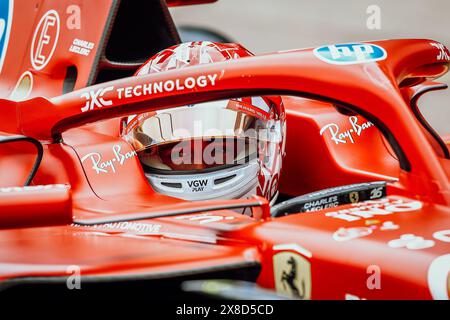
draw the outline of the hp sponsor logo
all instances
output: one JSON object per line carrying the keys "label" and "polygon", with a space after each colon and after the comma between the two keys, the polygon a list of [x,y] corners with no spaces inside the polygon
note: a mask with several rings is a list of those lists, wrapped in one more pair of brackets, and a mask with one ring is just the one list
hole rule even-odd
{"label": "hp sponsor logo", "polygon": [[387,55],[386,51],[382,47],[372,44],[354,43],[352,44],[341,44],[319,47],[313,51],[316,57],[327,63],[333,64],[346,65],[364,63],[378,61],[386,59]]}

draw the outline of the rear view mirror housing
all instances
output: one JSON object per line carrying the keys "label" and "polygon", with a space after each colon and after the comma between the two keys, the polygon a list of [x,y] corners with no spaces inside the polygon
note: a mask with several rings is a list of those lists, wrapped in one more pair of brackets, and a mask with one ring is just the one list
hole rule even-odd
{"label": "rear view mirror housing", "polygon": [[[43,155],[43,148],[41,143],[37,140],[33,138],[20,135],[9,135],[5,136],[0,136],[0,186],[5,186],[18,185],[29,186],[40,165]],[[13,177],[10,165],[21,166],[21,169]],[[28,166],[31,166],[28,171],[27,168]],[[24,179],[23,182],[19,180]]]}
{"label": "rear view mirror housing", "polygon": [[0,137],[0,229],[19,228],[37,227],[61,225],[66,225],[72,222],[72,202],[70,186],[66,185],[57,185],[29,186],[36,174],[41,162],[43,155],[43,146],[39,141],[33,138],[20,135],[4,135]]}

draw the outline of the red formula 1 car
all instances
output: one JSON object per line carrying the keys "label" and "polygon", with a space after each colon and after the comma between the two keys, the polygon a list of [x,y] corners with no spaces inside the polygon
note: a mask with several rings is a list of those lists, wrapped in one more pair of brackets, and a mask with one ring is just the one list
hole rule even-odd
{"label": "red formula 1 car", "polygon": [[[137,69],[152,55],[180,41],[164,1],[50,1],[0,0],[0,68],[1,72],[0,167],[0,295],[112,295],[144,293],[146,297],[166,298],[208,292],[208,282],[199,285],[191,280],[210,279],[243,280],[256,283],[255,296],[262,287],[281,296],[299,299],[449,299],[450,286],[450,170],[449,139],[441,138],[422,117],[416,103],[425,92],[447,88],[434,80],[449,71],[449,49],[434,40],[392,40],[335,45],[256,56],[133,77]],[[250,97],[265,95],[281,95],[286,116],[286,142],[277,203],[258,196],[242,199],[184,200],[158,192],[149,184],[134,147],[121,135],[123,120],[132,115],[236,97]],[[260,184],[264,194],[271,198],[273,185]],[[141,31],[146,30],[146,40],[142,42]],[[171,6],[184,1],[168,1]]]}

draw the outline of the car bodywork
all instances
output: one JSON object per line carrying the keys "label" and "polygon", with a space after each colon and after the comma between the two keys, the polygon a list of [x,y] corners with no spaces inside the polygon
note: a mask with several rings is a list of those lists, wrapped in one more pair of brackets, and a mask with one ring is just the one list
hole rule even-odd
{"label": "car bodywork", "polygon": [[[32,3],[17,0],[1,2],[14,7],[4,24],[10,41],[2,49],[1,93],[2,114],[0,128],[3,137],[25,136],[42,144],[43,157],[29,187],[20,188],[28,175],[36,153],[31,147],[19,150],[6,144],[0,145],[0,223],[0,288],[5,295],[26,292],[76,292],[67,289],[67,281],[74,272],[81,277],[82,292],[109,294],[138,291],[154,297],[171,297],[182,281],[190,279],[219,278],[248,280],[289,297],[304,299],[449,299],[450,200],[448,142],[433,131],[418,112],[417,100],[423,93],[446,87],[433,81],[449,71],[449,52],[445,46],[433,40],[389,40],[355,44],[367,48],[381,48],[383,55],[377,61],[364,59],[340,64],[321,55],[321,48],[286,51],[138,77],[129,77],[146,58],[179,40],[165,3],[157,1],[138,5],[123,1],[36,1]],[[236,200],[188,202],[155,193],[148,184],[134,150],[120,135],[121,117],[171,107],[239,96],[269,94],[283,95],[287,118],[286,156],[280,181],[280,191],[286,199],[333,187],[379,181],[388,182],[381,198],[333,207],[330,199],[312,205],[325,207],[316,211],[271,218],[269,203],[263,198]],[[150,12],[138,6],[151,6],[159,26],[127,24],[135,11]],[[141,28],[155,28],[147,43],[129,44],[138,41]],[[245,207],[252,208],[252,216],[242,215],[232,210]],[[191,90],[182,85],[192,78],[196,84]],[[123,44],[118,42],[119,34],[130,34]],[[149,87],[159,83],[160,91]]]}

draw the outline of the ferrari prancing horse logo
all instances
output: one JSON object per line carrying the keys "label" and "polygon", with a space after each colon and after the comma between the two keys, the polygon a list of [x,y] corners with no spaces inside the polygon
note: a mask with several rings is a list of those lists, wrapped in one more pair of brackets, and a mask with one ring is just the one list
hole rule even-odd
{"label": "ferrari prancing horse logo", "polygon": [[349,195],[350,202],[353,203],[358,203],[359,199],[359,193],[357,192],[351,192]]}
{"label": "ferrari prancing horse logo", "polygon": [[281,252],[274,255],[273,260],[275,287],[276,291],[281,294],[287,296],[297,299],[307,300],[311,299],[311,269],[310,262],[299,254],[291,252]]}

